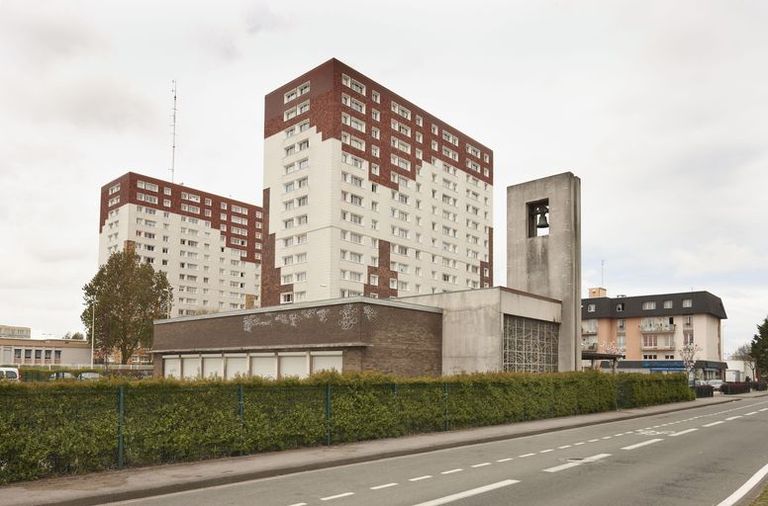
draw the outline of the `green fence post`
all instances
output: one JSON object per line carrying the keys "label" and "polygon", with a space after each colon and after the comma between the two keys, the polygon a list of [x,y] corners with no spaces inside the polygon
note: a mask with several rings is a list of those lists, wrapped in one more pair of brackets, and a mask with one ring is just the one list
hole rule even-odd
{"label": "green fence post", "polygon": [[238,416],[242,426],[244,424],[244,389],[242,384],[238,384],[237,392],[238,400]]}
{"label": "green fence post", "polygon": [[447,383],[443,383],[444,410],[444,431],[448,431],[449,427],[448,400],[449,388]]}
{"label": "green fence post", "polygon": [[124,424],[125,422],[124,418],[125,412],[124,405],[125,389],[124,385],[120,385],[118,391],[118,442],[118,468],[121,469],[124,467]]}
{"label": "green fence post", "polygon": [[324,403],[324,407],[326,431],[326,445],[330,445],[332,440],[332,395],[331,384],[326,384],[325,389]]}

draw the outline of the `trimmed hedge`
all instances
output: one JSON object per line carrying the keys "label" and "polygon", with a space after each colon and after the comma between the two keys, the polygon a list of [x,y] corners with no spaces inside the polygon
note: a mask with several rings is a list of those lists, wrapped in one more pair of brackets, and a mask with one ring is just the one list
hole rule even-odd
{"label": "trimmed hedge", "polygon": [[694,388],[695,393],[697,398],[714,397],[714,387],[710,385],[696,385]]}
{"label": "trimmed hedge", "polygon": [[592,371],[554,374],[480,374],[438,378],[394,378],[389,376],[321,374],[302,381],[292,379],[274,382],[254,378],[232,382],[210,381],[184,382],[169,380],[26,383],[0,383],[0,458],[0,484],[66,474],[83,473],[123,467],[198,460],[276,450],[373,439],[605,411],[694,399],[684,375],[606,374]]}
{"label": "trimmed hedge", "polygon": [[721,385],[720,390],[724,395],[742,394],[750,392],[750,384],[745,382],[726,382]]}
{"label": "trimmed hedge", "polygon": [[762,381],[757,382],[753,381],[750,384],[751,389],[759,391],[764,391],[768,390],[768,382]]}

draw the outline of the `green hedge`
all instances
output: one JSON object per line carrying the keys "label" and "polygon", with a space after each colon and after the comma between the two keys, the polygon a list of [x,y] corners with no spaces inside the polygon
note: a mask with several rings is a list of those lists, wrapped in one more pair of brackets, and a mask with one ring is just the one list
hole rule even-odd
{"label": "green hedge", "polygon": [[396,378],[378,375],[351,375],[323,374],[304,380],[269,381],[252,379],[230,382],[213,381],[183,382],[171,380],[26,383],[0,383],[0,484],[58,475],[90,472],[122,467],[188,461],[334,443],[356,441],[590,413],[694,399],[684,375],[603,374],[595,371],[553,374],[482,374],[437,378]]}

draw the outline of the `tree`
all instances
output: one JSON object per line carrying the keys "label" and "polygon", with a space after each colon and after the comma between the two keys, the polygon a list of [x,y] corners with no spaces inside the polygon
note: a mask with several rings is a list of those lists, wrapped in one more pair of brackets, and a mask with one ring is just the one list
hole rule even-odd
{"label": "tree", "polygon": [[85,336],[80,332],[67,332],[62,338],[62,339],[67,340],[85,340]]}
{"label": "tree", "polygon": [[755,362],[758,378],[762,378],[764,374],[768,374],[768,316],[762,323],[757,325],[758,333],[754,335],[751,345],[751,355]]}
{"label": "tree", "polygon": [[[83,287],[85,308],[80,318],[88,331],[88,336],[94,336],[94,347],[100,355],[106,356],[115,351],[119,352],[120,362],[126,364],[134,352],[140,347],[150,348],[152,344],[154,319],[165,317],[169,314],[172,302],[172,289],[164,272],[155,272],[151,265],[141,263],[138,255],[131,248],[112,254],[106,264],[102,265],[91,281]],[[93,329],[92,320],[96,324]]]}
{"label": "tree", "polygon": [[679,349],[679,353],[688,377],[689,381],[692,379],[692,372],[694,371],[696,360],[696,356],[701,349],[699,345],[691,343],[685,344]]}
{"label": "tree", "polygon": [[752,346],[749,344],[744,344],[739,346],[736,351],[731,354],[731,360],[738,360],[744,362],[744,365],[749,368],[750,372],[752,378],[755,378],[755,372],[756,366],[754,357],[752,355]]}

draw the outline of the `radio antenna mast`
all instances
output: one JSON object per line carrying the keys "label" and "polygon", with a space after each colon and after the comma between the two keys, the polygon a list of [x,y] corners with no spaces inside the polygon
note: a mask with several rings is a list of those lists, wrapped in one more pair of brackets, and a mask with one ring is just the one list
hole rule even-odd
{"label": "radio antenna mast", "polygon": [[177,101],[176,80],[172,80],[172,118],[172,127],[171,136],[172,146],[171,144],[172,151],[172,155],[170,168],[171,176],[171,183],[175,182],[175,160],[176,138],[176,117],[177,109],[176,105]]}

